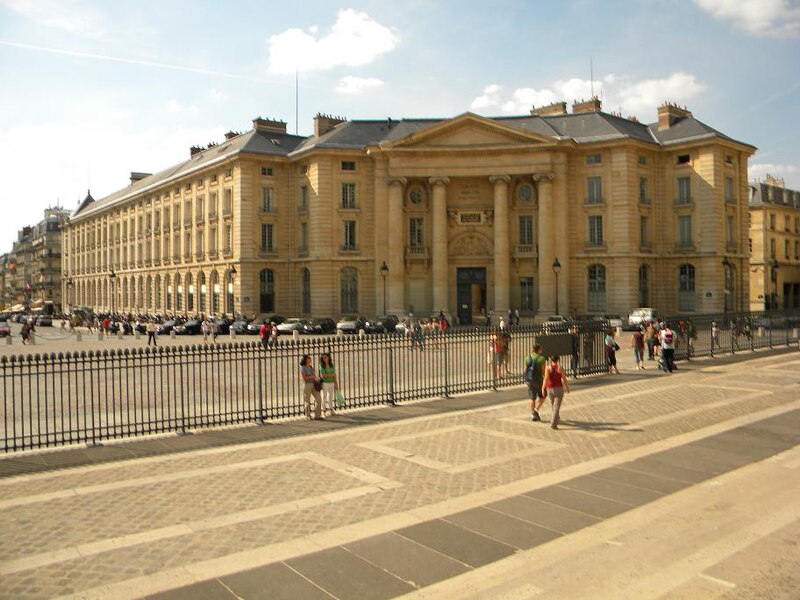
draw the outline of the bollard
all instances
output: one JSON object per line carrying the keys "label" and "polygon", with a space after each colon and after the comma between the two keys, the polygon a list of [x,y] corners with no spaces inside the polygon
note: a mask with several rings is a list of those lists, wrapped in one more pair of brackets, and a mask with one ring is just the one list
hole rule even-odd
{"label": "bollard", "polygon": [[81,342],[82,340],[82,335],[80,331],[77,331],[76,334],[76,342]]}
{"label": "bollard", "polygon": [[293,340],[298,340],[299,338],[299,333],[297,330],[293,330],[295,331],[292,331],[292,336]]}
{"label": "bollard", "polygon": [[124,335],[122,330],[121,329],[117,331],[117,338],[120,340],[124,339]]}
{"label": "bollard", "polygon": [[103,331],[101,330],[99,330],[97,335],[98,339],[98,341],[103,341],[104,337],[105,337]]}
{"label": "bollard", "polygon": [[236,338],[236,333],[235,331],[231,329],[229,332],[230,339],[235,340]]}
{"label": "bollard", "polygon": [[170,333],[170,339],[175,340],[176,338],[176,334],[174,330],[171,330]]}
{"label": "bollard", "polygon": [[140,340],[141,338],[141,334],[137,329],[134,334],[136,340]]}
{"label": "bollard", "polygon": [[342,336],[343,334],[342,330],[341,329],[337,329],[336,334],[338,336]]}
{"label": "bollard", "polygon": [[365,338],[365,330],[363,329],[359,329],[358,332],[358,337],[361,338]]}

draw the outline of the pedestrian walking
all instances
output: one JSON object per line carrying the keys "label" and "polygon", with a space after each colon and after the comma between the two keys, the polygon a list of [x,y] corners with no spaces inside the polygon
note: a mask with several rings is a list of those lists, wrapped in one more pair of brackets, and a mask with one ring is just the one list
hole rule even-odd
{"label": "pedestrian walking", "polygon": [[208,337],[210,333],[211,329],[210,323],[207,318],[203,318],[201,322],[201,330],[203,337],[203,345],[207,345],[208,341]]}
{"label": "pedestrian walking", "polygon": [[675,368],[674,362],[675,342],[675,333],[666,323],[659,333],[659,342],[660,342],[664,371],[671,373]]}
{"label": "pedestrian walking", "polygon": [[300,364],[300,374],[303,381],[303,400],[306,419],[312,419],[311,410],[311,399],[313,395],[315,402],[314,419],[318,420],[323,418],[321,414],[322,406],[322,400],[320,394],[322,387],[322,383],[315,373],[311,355],[307,354],[302,357]]}
{"label": "pedestrian walking", "polygon": [[711,344],[712,352],[715,346],[721,350],[721,345],[719,339],[720,334],[718,325],[717,325],[716,321],[711,321]]}
{"label": "pedestrian walking", "polygon": [[530,400],[531,420],[535,422],[541,420],[539,412],[544,401],[545,395],[543,389],[544,376],[547,360],[543,353],[541,345],[535,344],[531,353],[526,357],[525,370],[525,380],[528,386]]}
{"label": "pedestrian walking", "polygon": [[643,363],[645,343],[644,338],[644,334],[640,329],[633,332],[630,344],[633,351],[637,370],[644,370],[644,361]]}
{"label": "pedestrian walking", "polygon": [[269,347],[274,348],[277,344],[279,333],[279,331],[275,323],[274,324],[271,320],[268,324],[269,332]]}
{"label": "pedestrian walking", "polygon": [[652,361],[655,360],[655,354],[654,350],[658,340],[655,325],[649,320],[646,325],[645,334],[645,341],[647,346],[648,352],[648,360]]}
{"label": "pedestrian walking", "polygon": [[216,344],[217,338],[219,334],[219,324],[213,317],[210,321],[210,327],[212,339],[213,343]]}
{"label": "pedestrian walking", "polygon": [[335,404],[335,400],[336,392],[339,388],[334,365],[330,353],[323,353],[320,358],[320,366],[319,370],[322,381],[322,410],[323,414],[336,415]]}
{"label": "pedestrian walking", "polygon": [[261,325],[259,329],[259,335],[261,344],[263,349],[267,349],[269,342],[269,337],[270,333],[267,325],[267,321],[263,320]]}
{"label": "pedestrian walking", "polygon": [[502,339],[498,332],[492,333],[488,351],[488,362],[493,369],[494,378],[499,380],[502,360],[503,344]]}
{"label": "pedestrian walking", "polygon": [[29,340],[31,328],[27,321],[23,323],[20,333],[22,340],[23,345],[27,344]]}
{"label": "pedestrian walking", "polygon": [[148,322],[146,326],[146,330],[148,337],[147,344],[148,348],[152,343],[153,347],[157,346],[156,339],[156,326],[155,322],[151,318]]}
{"label": "pedestrian walking", "polygon": [[609,371],[619,375],[619,371],[617,366],[616,351],[620,349],[615,339],[616,332],[615,328],[609,328],[604,339],[605,354]]}
{"label": "pedestrian walking", "polygon": [[510,352],[511,340],[512,336],[508,329],[501,329],[499,336],[502,342],[501,361],[501,366],[505,374],[510,374],[509,366]]}
{"label": "pedestrian walking", "polygon": [[552,409],[551,424],[551,428],[557,430],[560,422],[560,409],[565,393],[569,393],[569,387],[566,373],[559,363],[559,357],[555,355],[550,358],[550,364],[546,367],[542,389],[543,394],[546,392],[550,400]]}

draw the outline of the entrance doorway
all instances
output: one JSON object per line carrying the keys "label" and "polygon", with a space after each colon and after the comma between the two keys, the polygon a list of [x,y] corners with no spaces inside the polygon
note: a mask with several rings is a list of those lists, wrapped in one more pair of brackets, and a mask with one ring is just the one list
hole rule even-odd
{"label": "entrance doorway", "polygon": [[474,318],[484,315],[486,311],[486,268],[457,268],[457,314],[460,325],[472,324]]}

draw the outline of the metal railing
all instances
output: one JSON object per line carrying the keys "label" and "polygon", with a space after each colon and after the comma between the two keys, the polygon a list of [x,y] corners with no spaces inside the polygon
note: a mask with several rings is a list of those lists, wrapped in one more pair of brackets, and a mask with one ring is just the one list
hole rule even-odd
{"label": "metal railing", "polygon": [[561,348],[567,348],[562,363],[572,377],[603,373],[607,370],[603,350],[604,322],[575,322],[554,332],[551,326],[512,327],[505,357],[497,361],[491,350],[492,329],[462,329],[408,337],[398,334],[280,339],[274,347],[264,349],[257,341],[213,344],[8,356],[0,357],[0,416],[2,420],[2,448],[5,452],[78,443],[95,444],[108,439],[296,417],[305,415],[299,367],[301,357],[309,353],[318,367],[321,352],[331,353],[348,408],[392,403],[523,384],[524,361],[536,340],[547,342],[549,334],[560,334]]}

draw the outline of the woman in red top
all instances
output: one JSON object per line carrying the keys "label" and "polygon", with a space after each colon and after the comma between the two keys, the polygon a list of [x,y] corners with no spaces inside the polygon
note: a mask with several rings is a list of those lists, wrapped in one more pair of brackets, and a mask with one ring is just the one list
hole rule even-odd
{"label": "woman in red top", "polygon": [[565,393],[569,393],[569,388],[568,381],[565,370],[559,365],[559,356],[551,356],[550,363],[546,368],[542,388],[543,395],[546,393],[551,402],[552,409],[551,428],[558,429],[558,425],[560,421],[560,409]]}

